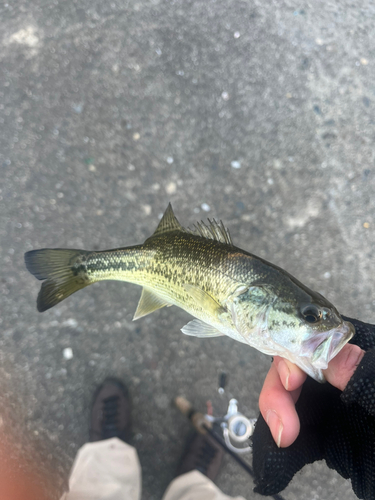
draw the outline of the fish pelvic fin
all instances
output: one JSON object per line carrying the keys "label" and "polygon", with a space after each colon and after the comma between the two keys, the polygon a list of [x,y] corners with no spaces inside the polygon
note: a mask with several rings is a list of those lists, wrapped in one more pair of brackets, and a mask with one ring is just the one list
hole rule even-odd
{"label": "fish pelvic fin", "polygon": [[221,332],[214,327],[198,319],[194,319],[185,325],[181,330],[185,335],[194,336],[201,338],[209,338],[221,336],[224,336],[224,333]]}
{"label": "fish pelvic fin", "polygon": [[44,312],[57,304],[75,292],[94,282],[88,278],[86,271],[86,262],[87,256],[90,252],[80,250],[58,249],[41,249],[29,251],[25,255],[25,263],[28,271],[40,280],[45,280],[42,284],[37,300],[37,308],[39,312]]}
{"label": "fish pelvic fin", "polygon": [[167,305],[171,305],[163,299],[159,297],[152,291],[144,287],[135,313],[133,318],[133,322],[134,321],[155,311]]}

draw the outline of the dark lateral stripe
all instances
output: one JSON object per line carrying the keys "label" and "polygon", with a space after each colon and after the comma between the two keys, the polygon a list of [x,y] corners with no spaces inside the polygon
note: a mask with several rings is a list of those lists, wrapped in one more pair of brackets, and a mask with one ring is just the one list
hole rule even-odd
{"label": "dark lateral stripe", "polygon": [[116,258],[110,259],[103,259],[96,257],[91,260],[90,258],[87,262],[86,267],[88,273],[97,272],[123,271],[124,272],[129,271],[133,271],[142,267],[143,267],[141,263],[137,263],[132,260],[125,260]]}

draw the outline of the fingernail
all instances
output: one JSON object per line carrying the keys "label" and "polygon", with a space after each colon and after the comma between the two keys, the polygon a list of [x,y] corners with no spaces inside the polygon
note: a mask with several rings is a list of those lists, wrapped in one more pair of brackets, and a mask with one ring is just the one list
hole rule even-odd
{"label": "fingernail", "polygon": [[289,384],[289,380],[290,372],[289,368],[287,364],[284,360],[281,360],[279,363],[278,368],[278,372],[285,388],[287,390],[288,390]]}
{"label": "fingernail", "polygon": [[277,413],[273,410],[268,410],[266,416],[266,421],[269,427],[273,437],[278,447],[280,448],[281,438],[282,437],[283,425],[281,420]]}

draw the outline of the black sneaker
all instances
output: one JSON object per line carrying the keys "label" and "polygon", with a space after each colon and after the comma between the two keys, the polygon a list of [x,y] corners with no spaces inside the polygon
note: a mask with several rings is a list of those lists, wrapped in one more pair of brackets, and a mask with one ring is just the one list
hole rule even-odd
{"label": "black sneaker", "polygon": [[90,441],[97,441],[117,437],[125,442],[129,442],[131,434],[131,407],[128,389],[120,380],[113,378],[108,378],[95,392],[91,415],[90,436]]}
{"label": "black sneaker", "polygon": [[195,433],[189,442],[177,471],[176,477],[196,469],[213,481],[216,477],[219,471],[224,453],[222,447],[208,434],[202,435],[204,434]]}

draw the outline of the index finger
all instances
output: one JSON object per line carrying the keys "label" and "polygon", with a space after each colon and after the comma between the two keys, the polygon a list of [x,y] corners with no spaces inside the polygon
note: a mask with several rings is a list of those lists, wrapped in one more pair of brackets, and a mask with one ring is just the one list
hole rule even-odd
{"label": "index finger", "polygon": [[342,349],[329,363],[328,368],[324,372],[325,377],[330,384],[343,391],[362,359],[365,353],[359,346],[352,344],[346,344]]}

